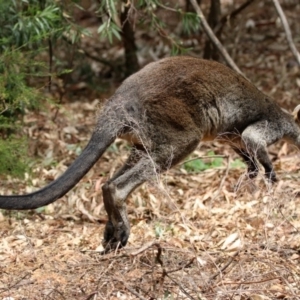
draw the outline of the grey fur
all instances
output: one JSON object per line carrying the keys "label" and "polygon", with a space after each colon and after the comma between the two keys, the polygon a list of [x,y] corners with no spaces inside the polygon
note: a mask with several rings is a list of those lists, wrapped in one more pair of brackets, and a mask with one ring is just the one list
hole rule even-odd
{"label": "grey fur", "polygon": [[109,220],[105,229],[103,245],[108,249],[126,245],[130,231],[125,202],[129,194],[137,187],[159,172],[163,172],[178,163],[194,150],[200,141],[212,140],[217,137],[228,143],[247,163],[250,176],[255,177],[258,171],[257,161],[263,165],[267,178],[272,182],[276,181],[276,175],[267,153],[267,147],[280,139],[285,139],[300,147],[299,106],[294,110],[294,117],[284,111],[272,100],[261,92],[245,78],[223,65],[216,62],[202,60],[190,57],[172,57],[151,63],[135,74],[127,78],[105,105],[99,116],[96,127],[86,148],[62,176],[44,188],[28,195],[0,196],[0,208],[9,209],[28,209],[40,207],[53,202],[69,191],[88,171],[115,139],[119,137],[129,140],[134,146],[129,158],[122,168],[109,180],[103,185],[103,198]]}

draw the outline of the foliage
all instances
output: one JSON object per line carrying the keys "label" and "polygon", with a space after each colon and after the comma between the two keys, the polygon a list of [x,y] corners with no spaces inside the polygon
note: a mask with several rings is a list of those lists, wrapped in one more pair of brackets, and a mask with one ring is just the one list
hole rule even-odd
{"label": "foliage", "polygon": [[184,169],[188,172],[198,172],[209,169],[213,168],[217,168],[223,165],[223,158],[221,157],[216,157],[214,158],[215,153],[213,151],[209,151],[207,154],[207,155],[212,157],[209,162],[205,162],[204,160],[200,158],[193,160],[188,161],[185,163],[184,164]]}
{"label": "foliage", "polygon": [[[157,9],[159,8],[176,13],[181,21],[182,33],[189,34],[199,31],[200,23],[197,14],[192,12],[186,12],[180,8],[168,6],[168,4],[158,0],[140,0],[136,3],[136,7],[132,2],[128,17],[128,21],[134,24],[134,27],[139,26],[141,27],[146,26],[150,26],[150,30],[156,32],[164,38],[171,46],[171,54],[174,55],[183,54],[190,49],[184,47],[179,37],[173,34],[170,34],[166,32],[167,27],[165,23],[161,20],[157,14]],[[111,44],[114,39],[121,39],[121,25],[119,21],[119,15],[121,11],[127,3],[115,0],[105,0],[101,2],[98,13],[102,19],[102,23],[98,29],[100,36],[108,39]]]}
{"label": "foliage", "polygon": [[19,114],[23,113],[26,107],[32,107],[36,106],[38,94],[36,90],[26,85],[26,78],[28,70],[28,61],[20,51],[13,51],[5,50],[0,57],[0,101],[1,99],[0,108],[0,128],[1,132],[12,132],[16,126],[15,122],[17,121]]}
{"label": "foliage", "polygon": [[[57,1],[51,0],[39,1],[41,0],[16,0],[10,1],[0,0],[0,12],[1,16],[0,23],[0,136],[5,140],[0,143],[7,145],[1,147],[1,154],[6,158],[6,166],[0,170],[1,172],[13,174],[19,173],[23,170],[21,157],[24,151],[18,152],[18,148],[23,149],[25,139],[19,139],[12,134],[20,129],[20,121],[21,121],[26,109],[31,109],[43,104],[38,100],[40,87],[35,88],[31,85],[31,81],[38,82],[37,78],[48,78],[42,81],[42,85],[47,84],[51,75],[47,66],[38,59],[36,57],[47,50],[49,45],[65,35],[69,38],[71,42],[76,42],[82,32],[76,24],[72,23],[71,19],[62,6]],[[13,161],[7,158],[16,153],[16,160],[10,167],[7,165]],[[50,53],[49,61],[52,61],[52,53]],[[6,150],[9,153],[3,154]]]}
{"label": "foliage", "polygon": [[42,7],[41,2],[36,0],[29,2],[25,0],[18,1],[14,0],[15,1],[1,1],[0,6],[0,10],[2,17],[0,23],[0,34],[1,38],[0,42],[1,50],[17,47],[32,46],[50,36],[55,32],[57,33],[63,29],[59,25],[61,18],[61,13],[59,7],[53,3]]}
{"label": "foliage", "polygon": [[28,169],[28,160],[26,159],[27,147],[26,138],[19,139],[21,138],[15,138],[12,134],[8,139],[4,140],[0,139],[0,174],[9,174],[14,177],[18,177],[22,178],[24,174]]}
{"label": "foliage", "polygon": [[230,166],[232,169],[236,169],[245,168],[246,166],[246,165],[241,159],[237,158],[238,159],[233,160],[230,165]]}
{"label": "foliage", "polygon": [[[221,157],[214,157],[215,155],[216,154],[212,151],[207,152],[207,156],[211,156],[211,157],[210,161],[204,161],[203,159],[199,158],[190,160],[185,163],[184,164],[184,169],[188,172],[195,173],[203,171],[209,169],[217,168],[222,166],[224,161],[225,160]],[[244,162],[241,159],[237,158],[230,163],[230,168],[232,169],[236,169],[245,168],[246,166]]]}

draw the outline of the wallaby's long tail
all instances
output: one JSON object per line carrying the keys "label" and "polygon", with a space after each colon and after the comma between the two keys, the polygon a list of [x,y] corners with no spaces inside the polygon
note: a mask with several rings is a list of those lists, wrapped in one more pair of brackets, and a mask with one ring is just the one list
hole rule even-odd
{"label": "wallaby's long tail", "polygon": [[86,174],[102,155],[111,143],[115,140],[116,136],[108,130],[98,128],[94,132],[88,144],[80,155],[65,172],[57,179],[45,187],[33,193],[22,195],[0,196],[0,208],[7,209],[14,209],[21,210],[38,208],[52,203],[64,195],[78,183],[82,177]]}

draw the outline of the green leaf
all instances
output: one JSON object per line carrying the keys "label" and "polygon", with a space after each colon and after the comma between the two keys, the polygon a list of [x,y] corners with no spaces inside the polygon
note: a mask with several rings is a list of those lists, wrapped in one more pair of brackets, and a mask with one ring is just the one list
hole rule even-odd
{"label": "green leaf", "polygon": [[230,168],[237,169],[242,168],[246,168],[246,164],[240,159],[239,158],[235,159],[235,160],[231,162],[230,167]]}

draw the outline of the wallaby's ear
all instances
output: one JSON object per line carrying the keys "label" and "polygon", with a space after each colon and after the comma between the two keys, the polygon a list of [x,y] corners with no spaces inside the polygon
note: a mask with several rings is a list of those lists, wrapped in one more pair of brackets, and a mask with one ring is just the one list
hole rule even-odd
{"label": "wallaby's ear", "polygon": [[294,118],[294,120],[300,122],[300,104],[296,106],[292,114]]}

